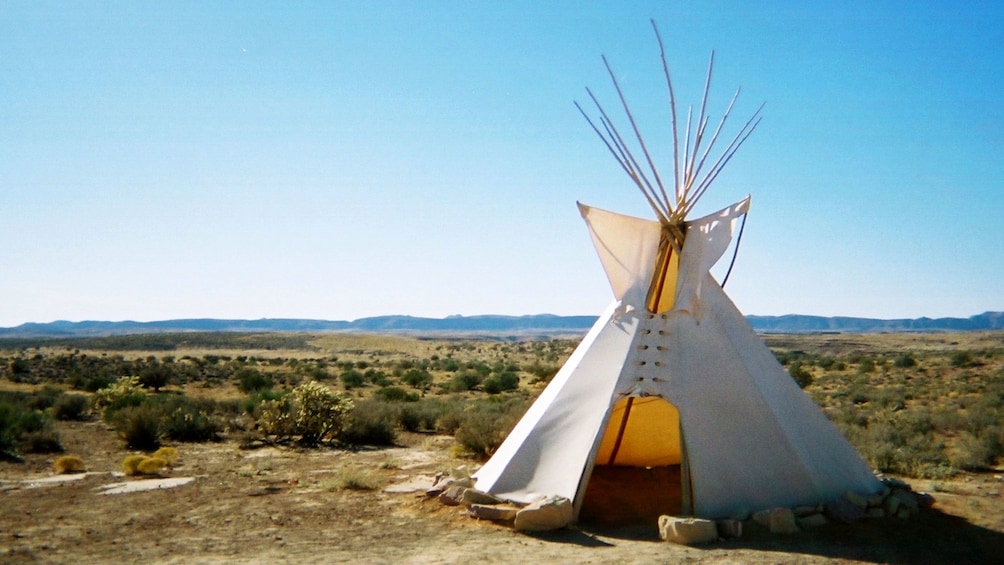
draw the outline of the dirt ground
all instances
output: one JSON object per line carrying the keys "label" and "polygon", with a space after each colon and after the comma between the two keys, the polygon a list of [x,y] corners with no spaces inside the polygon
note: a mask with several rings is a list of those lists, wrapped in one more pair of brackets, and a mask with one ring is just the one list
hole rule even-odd
{"label": "dirt ground", "polygon": [[[38,480],[53,476],[54,456],[30,455],[22,463],[0,462],[0,563],[323,563],[346,562],[383,563],[677,563],[1004,563],[1004,482],[1000,473],[968,475],[945,481],[909,481],[915,490],[932,492],[938,502],[911,520],[875,519],[849,526],[831,525],[786,537],[748,528],[743,538],[697,547],[676,546],[659,541],[654,526],[613,531],[578,527],[542,535],[521,535],[505,525],[473,519],[418,492],[389,492],[384,489],[412,481],[419,485],[441,471],[472,462],[451,457],[452,437],[404,435],[400,447],[355,451],[266,447],[250,450],[240,449],[235,439],[213,444],[179,444],[180,462],[165,476],[194,478],[182,486],[121,494],[101,494],[108,484],[142,480],[113,476],[127,454],[114,434],[99,422],[60,422],[58,430],[68,453],[83,455],[89,473],[78,480],[45,483]],[[360,477],[379,486],[371,489],[343,489],[347,477]]]}

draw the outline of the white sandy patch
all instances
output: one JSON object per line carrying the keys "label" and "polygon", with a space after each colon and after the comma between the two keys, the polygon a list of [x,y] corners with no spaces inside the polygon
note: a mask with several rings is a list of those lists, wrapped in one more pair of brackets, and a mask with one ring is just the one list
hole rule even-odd
{"label": "white sandy patch", "polygon": [[100,490],[102,495],[121,494],[178,487],[193,481],[195,477],[170,477],[172,478],[154,479],[147,479],[124,482],[113,483],[99,487],[95,490]]}
{"label": "white sandy patch", "polygon": [[382,490],[387,493],[393,493],[400,494],[426,491],[433,487],[436,477],[427,475],[418,475],[386,487]]}
{"label": "white sandy patch", "polygon": [[58,475],[26,480],[21,483],[23,489],[31,489],[54,485],[83,479],[87,476],[96,475],[102,475],[108,473],[75,473],[69,474]]}

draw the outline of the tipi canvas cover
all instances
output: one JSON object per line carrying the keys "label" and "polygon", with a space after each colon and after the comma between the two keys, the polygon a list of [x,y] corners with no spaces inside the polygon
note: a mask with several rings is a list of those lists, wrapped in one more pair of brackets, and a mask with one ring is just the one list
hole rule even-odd
{"label": "tipi canvas cover", "polygon": [[[628,492],[635,482],[620,470],[637,468],[670,480],[646,485],[642,497],[672,508],[654,508],[662,513],[680,513],[716,519],[769,508],[826,502],[848,491],[871,494],[881,485],[864,461],[791,378],[745,320],[709,271],[729,247],[736,223],[748,210],[749,199],[694,221],[686,218],[720,171],[760,122],[758,109],[715,160],[708,157],[738,96],[738,90],[716,128],[709,128],[706,110],[713,58],[695,123],[689,114],[681,144],[674,92],[660,37],[659,42],[671,110],[674,162],[669,191],[654,163],[612,71],[607,67],[643,157],[638,159],[591,92],[600,114],[599,126],[579,109],[651,206],[658,221],[643,220],[579,205],[616,297],[499,449],[475,475],[477,489],[521,503],[549,495],[572,499],[577,514],[590,499],[589,481],[596,477],[627,476],[618,487]],[[669,489],[676,490],[675,498],[659,499]]]}
{"label": "tipi canvas cover", "polygon": [[771,507],[813,504],[836,498],[848,490],[871,493],[880,487],[874,474],[821,411],[795,383],[743,317],[708,271],[729,246],[735,221],[748,208],[749,199],[687,224],[687,236],[678,263],[673,307],[664,313],[654,313],[645,306],[660,246],[662,224],[579,205],[617,297],[489,461],[475,474],[477,489],[520,503],[555,494],[572,499],[578,512],[594,465],[646,467],[682,465],[683,513],[712,519]]}

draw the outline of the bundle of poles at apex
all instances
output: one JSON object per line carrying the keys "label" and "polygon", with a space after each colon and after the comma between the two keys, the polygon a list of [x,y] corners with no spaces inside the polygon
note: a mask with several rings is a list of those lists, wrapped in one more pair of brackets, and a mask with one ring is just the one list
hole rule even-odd
{"label": "bundle of poles at apex", "polygon": [[706,129],[708,125],[707,105],[714,63],[714,51],[710,57],[702,100],[696,124],[692,120],[693,106],[688,109],[682,158],[675,95],[663,43],[656,22],[651,20],[658,44],[668,92],[672,121],[673,151],[673,200],[669,195],[666,186],[648,149],[614,73],[605,56],[603,62],[615,88],[648,168],[648,174],[591,90],[585,88],[600,114],[599,127],[576,101],[576,106],[624,170],[644,195],[659,220],[669,233],[671,246],[679,254],[685,238],[685,219],[713,181],[760,122],[763,102],[735,135],[722,153],[713,163],[709,163],[709,157],[738,98],[741,88],[737,89],[712,135],[708,139]]}

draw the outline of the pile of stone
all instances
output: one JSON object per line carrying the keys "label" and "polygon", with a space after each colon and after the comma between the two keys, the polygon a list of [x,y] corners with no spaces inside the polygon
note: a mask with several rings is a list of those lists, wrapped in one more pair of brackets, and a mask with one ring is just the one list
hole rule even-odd
{"label": "pile of stone", "polygon": [[[792,534],[833,523],[850,524],[869,519],[886,518],[908,519],[935,503],[931,494],[914,492],[905,482],[894,478],[881,478],[883,488],[875,494],[865,495],[849,491],[839,498],[819,505],[767,509],[755,512],[743,511],[727,519],[710,520],[690,517],[660,516],[658,523],[659,534],[663,540],[684,545],[694,545],[741,537],[745,528],[760,527],[776,534]],[[568,498],[557,496],[543,497],[529,504],[517,505],[476,489],[467,466],[454,468],[448,475],[437,476],[433,486],[425,492],[427,496],[437,498],[443,505],[464,507],[466,514],[475,518],[510,523],[518,531],[548,531],[563,528],[571,524],[574,518],[573,504]]]}
{"label": "pile of stone", "polygon": [[728,519],[710,520],[683,517],[661,516],[659,520],[659,532],[662,539],[670,542],[688,545],[702,544],[722,539],[739,538],[742,534],[744,524],[754,523],[775,534],[791,534],[832,523],[851,524],[867,519],[894,517],[900,519],[909,519],[922,509],[934,505],[934,498],[928,493],[916,493],[903,481],[893,478],[881,478],[883,488],[875,494],[863,495],[849,491],[839,498],[817,506],[801,506],[793,508],[773,508],[752,513],[742,512]]}
{"label": "pile of stone", "polygon": [[448,476],[438,477],[433,486],[425,492],[428,496],[437,498],[442,503],[449,506],[465,506],[467,514],[475,518],[504,522],[511,522],[516,531],[549,531],[567,527],[573,520],[574,516],[572,503],[568,498],[557,496],[543,497],[527,505],[517,505],[475,489],[467,468],[463,466],[452,470]]}

